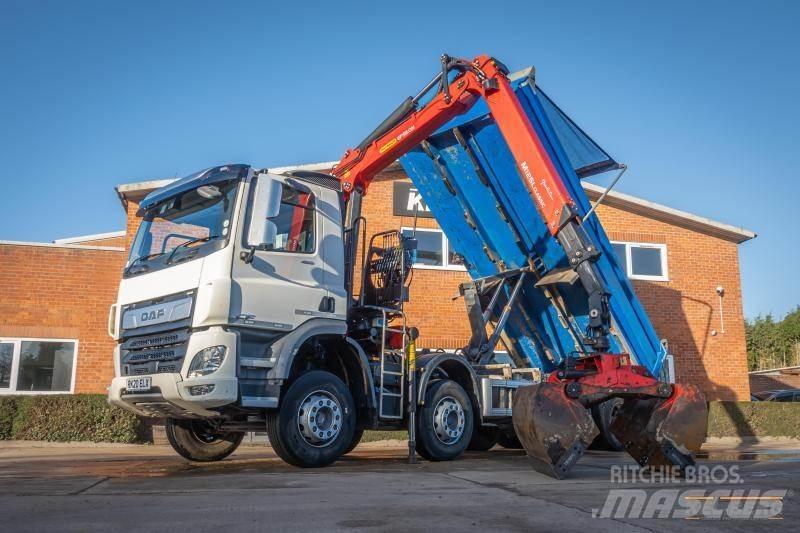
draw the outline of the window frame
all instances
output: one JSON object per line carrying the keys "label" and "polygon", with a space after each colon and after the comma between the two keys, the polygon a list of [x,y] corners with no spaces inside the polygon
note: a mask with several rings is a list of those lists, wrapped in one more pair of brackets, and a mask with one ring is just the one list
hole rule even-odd
{"label": "window frame", "polygon": [[[416,232],[437,232],[441,235],[442,249],[443,265],[430,265],[413,262],[412,268],[424,270],[457,271],[467,272],[465,265],[450,264],[449,261],[450,249],[449,240],[442,229],[438,228],[421,228],[417,227]],[[401,226],[400,231],[402,236],[404,231],[414,232],[414,227]]]}
{"label": "window frame", "polygon": [[[290,188],[302,193],[309,194],[313,200],[314,206],[310,208],[296,205],[294,207],[312,211],[312,220],[311,225],[313,229],[313,247],[311,250],[302,252],[280,249],[266,248],[258,248],[257,253],[308,256],[313,256],[318,254],[318,241],[323,237],[323,229],[321,226],[321,220],[317,206],[320,197],[315,190],[303,183],[301,187],[295,186],[292,182],[280,181],[282,188]],[[242,245],[245,250],[249,248],[247,245],[247,235],[250,225],[254,223],[253,216],[253,207],[256,185],[259,178],[256,175],[249,185],[249,189],[247,201],[247,208],[246,227],[242,234],[241,239]],[[281,200],[280,205],[293,205],[284,202]]]}
{"label": "window frame", "polygon": [[[74,394],[79,350],[79,340],[72,338],[42,338],[20,337],[4,337],[0,336],[0,343],[11,343],[14,347],[12,354],[11,374],[8,388],[0,388],[0,396],[7,395],[45,395]],[[70,383],[70,387],[68,391],[20,391],[16,390],[18,378],[22,342],[52,342],[73,343],[74,347]]]}
{"label": "window frame", "polygon": [[[183,261],[193,261],[207,256],[228,246],[231,241],[231,237],[233,233],[230,229],[235,219],[238,203],[242,188],[242,178],[231,178],[227,180],[222,180],[209,184],[216,185],[230,181],[235,181],[228,220],[228,226],[223,228],[221,237],[204,242],[190,248],[196,252],[188,259]],[[146,264],[149,268],[145,270],[129,271],[130,264],[135,260],[134,252],[140,245],[140,239],[144,238],[143,228],[148,211],[146,210],[139,216],[137,212],[138,223],[131,246],[127,253],[126,263],[123,269],[122,277],[126,279],[175,266],[176,262],[167,263],[166,260],[170,258],[170,254],[175,248],[150,260],[143,260],[138,264]],[[178,193],[173,198],[167,197],[152,205],[150,209],[197,189],[198,187]],[[161,250],[165,250],[166,238],[162,242]],[[152,217],[149,226],[146,231],[152,231]],[[167,238],[181,234],[170,233]]]}
{"label": "window frame", "polygon": [[661,375],[658,376],[659,379],[666,377],[668,383],[676,383],[675,378],[676,377],[675,370],[675,366],[674,355],[671,353],[667,353],[665,356],[663,361]]}
{"label": "window frame", "polygon": [[[663,243],[649,243],[626,241],[620,241],[612,240],[611,245],[621,245],[625,247],[625,264],[626,276],[630,279],[635,280],[669,282],[670,281],[668,268],[667,245]],[[655,249],[660,249],[660,254],[662,275],[658,276],[633,274],[632,247]]]}

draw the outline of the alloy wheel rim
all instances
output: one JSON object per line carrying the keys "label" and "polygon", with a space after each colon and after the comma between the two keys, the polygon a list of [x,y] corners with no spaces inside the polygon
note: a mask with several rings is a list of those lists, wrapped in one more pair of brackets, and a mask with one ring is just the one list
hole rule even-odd
{"label": "alloy wheel rim", "polygon": [[451,445],[459,441],[463,435],[465,426],[465,415],[464,410],[460,403],[453,398],[448,396],[440,400],[436,405],[433,412],[433,423],[434,431],[438,440],[446,445]]}
{"label": "alloy wheel rim", "polygon": [[297,424],[299,432],[307,443],[315,447],[326,447],[336,440],[341,431],[342,425],[342,408],[335,396],[326,391],[318,390],[307,395],[300,404],[297,414]]}

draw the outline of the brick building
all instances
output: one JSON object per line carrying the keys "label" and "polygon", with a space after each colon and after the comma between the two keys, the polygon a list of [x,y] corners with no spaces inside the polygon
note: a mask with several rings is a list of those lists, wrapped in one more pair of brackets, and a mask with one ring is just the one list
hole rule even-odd
{"label": "brick building", "polygon": [[800,389],[800,366],[793,366],[784,368],[749,372],[749,378],[750,388],[752,394],[764,393],[768,391],[772,391],[784,389]]}
{"label": "brick building", "polygon": [[107,333],[108,308],[115,300],[120,273],[124,265],[124,231],[45,243],[0,241],[0,394],[8,393],[101,392],[107,387],[113,370],[110,357],[115,344]]}
{"label": "brick building", "polygon": [[[749,399],[738,245],[756,236],[752,232],[612,191],[597,210],[659,335],[669,341],[674,379],[700,385],[710,399]],[[0,392],[103,392],[113,374],[111,355],[113,344],[106,332],[108,308],[114,300],[121,270],[138,222],[135,216],[139,201],[151,191],[170,182],[165,180],[120,185],[117,190],[127,215],[126,231],[41,244],[0,241]],[[414,269],[410,304],[406,307],[410,322],[421,330],[420,347],[452,349],[462,347],[470,336],[463,302],[452,298],[467,275],[433,218],[422,218],[417,219],[420,262]],[[363,213],[368,219],[368,234],[395,228],[410,228],[415,221],[402,206],[418,201],[415,191],[398,164],[378,176],[365,199]],[[589,183],[584,185],[590,198],[596,201],[602,189]],[[311,170],[326,170],[330,163],[302,167]]]}

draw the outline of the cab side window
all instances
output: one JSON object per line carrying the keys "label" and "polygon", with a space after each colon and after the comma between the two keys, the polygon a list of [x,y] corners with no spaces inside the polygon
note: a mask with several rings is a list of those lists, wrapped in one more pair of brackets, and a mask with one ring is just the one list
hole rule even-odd
{"label": "cab side window", "polygon": [[312,193],[299,190],[283,183],[282,188],[282,195],[279,214],[271,221],[277,226],[277,234],[274,244],[273,251],[300,253],[313,253],[315,246],[315,229],[314,222],[315,200]]}

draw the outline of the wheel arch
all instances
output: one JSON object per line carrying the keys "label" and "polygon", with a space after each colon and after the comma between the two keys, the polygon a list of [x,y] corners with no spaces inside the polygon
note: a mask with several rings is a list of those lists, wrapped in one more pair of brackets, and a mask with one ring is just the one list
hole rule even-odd
{"label": "wheel arch", "polygon": [[283,381],[282,392],[298,377],[307,371],[317,369],[330,371],[342,379],[352,394],[358,415],[358,427],[369,426],[374,421],[376,401],[372,377],[367,356],[357,343],[344,335],[345,327],[340,321],[328,321],[308,328],[289,342],[284,342],[280,350],[276,366],[270,373],[270,379],[279,379]]}
{"label": "wheel arch", "polygon": [[268,372],[268,379],[288,380],[296,356],[302,347],[315,337],[328,335],[344,337],[347,329],[346,323],[342,320],[319,318],[314,318],[305,322],[273,343],[271,349],[276,362],[274,367]]}
{"label": "wheel arch", "polygon": [[456,382],[465,390],[471,401],[476,425],[480,426],[482,422],[482,415],[479,380],[474,370],[462,356],[450,353],[433,353],[417,357],[418,379],[418,394],[417,399],[418,405],[424,405],[425,392],[432,377],[439,369],[450,379]]}

